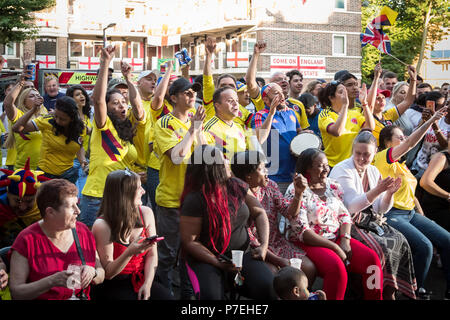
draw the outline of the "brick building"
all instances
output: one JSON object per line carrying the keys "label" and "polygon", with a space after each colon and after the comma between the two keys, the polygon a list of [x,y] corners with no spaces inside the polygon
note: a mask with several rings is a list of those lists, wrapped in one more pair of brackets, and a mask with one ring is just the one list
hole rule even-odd
{"label": "brick building", "polygon": [[[218,49],[213,62],[214,74],[230,73],[240,76],[245,73],[255,42],[260,39],[267,41],[267,48],[258,64],[258,75],[267,78],[282,64],[276,62],[290,62],[281,67],[286,71],[296,67],[305,72],[306,80],[319,77],[330,80],[337,70],[346,69],[360,77],[361,54],[359,36],[361,29],[361,18],[360,1],[356,0],[201,0],[95,0],[57,0],[55,7],[36,13],[36,21],[40,28],[39,38],[21,43],[0,47],[0,53],[8,59],[8,67],[22,68],[20,57],[25,50],[41,62],[41,68],[98,70],[100,49],[103,45],[103,32],[107,37],[108,43],[114,43],[118,48],[112,66],[118,73],[120,60],[124,59],[133,65],[136,72],[146,69],[157,68],[166,59],[171,59],[177,50],[186,47],[193,60],[189,73],[194,76],[202,73],[204,61],[204,42],[206,34],[217,38]],[[321,73],[307,72],[317,68]],[[112,23],[116,24],[106,29]]]}

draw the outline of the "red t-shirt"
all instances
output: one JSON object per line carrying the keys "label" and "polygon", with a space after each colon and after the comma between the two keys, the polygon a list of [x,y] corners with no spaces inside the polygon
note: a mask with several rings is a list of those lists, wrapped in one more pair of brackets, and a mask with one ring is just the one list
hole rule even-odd
{"label": "red t-shirt", "polygon": [[[60,271],[67,270],[69,264],[82,264],[74,241],[67,253],[61,252],[48,238],[42,230],[38,221],[20,232],[12,246],[11,250],[15,250],[20,254],[27,258],[29,267],[29,273],[27,283],[34,282]],[[95,239],[92,233],[83,223],[77,222],[76,228],[83,254],[87,265],[95,267],[96,249]],[[72,290],[64,287],[54,287],[35,299],[42,300],[68,300],[72,295]],[[89,286],[85,291],[86,294],[89,298]],[[76,295],[80,291],[76,289]]]}

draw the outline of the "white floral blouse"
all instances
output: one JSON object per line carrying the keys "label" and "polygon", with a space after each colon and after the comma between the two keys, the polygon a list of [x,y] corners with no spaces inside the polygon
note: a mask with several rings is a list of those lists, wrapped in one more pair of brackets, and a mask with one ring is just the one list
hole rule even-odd
{"label": "white floral blouse", "polygon": [[[348,211],[343,202],[343,190],[339,183],[332,179],[328,178],[326,184],[326,190],[324,194],[326,201],[323,200],[308,187],[303,191],[302,200],[300,211],[295,220],[290,221],[290,225],[289,240],[293,242],[303,241],[303,234],[305,230],[313,230],[316,234],[320,235],[329,240],[336,240],[341,224],[352,224],[352,220]],[[294,196],[294,187],[292,183],[286,191],[285,198],[291,200]]]}

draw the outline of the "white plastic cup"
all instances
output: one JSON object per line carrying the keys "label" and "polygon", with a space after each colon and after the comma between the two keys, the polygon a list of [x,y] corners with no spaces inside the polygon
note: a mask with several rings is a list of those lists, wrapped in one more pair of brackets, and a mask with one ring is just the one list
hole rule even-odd
{"label": "white plastic cup", "polygon": [[290,260],[290,264],[291,266],[300,270],[301,270],[301,268],[302,260],[297,258],[291,258]]}
{"label": "white plastic cup", "polygon": [[232,250],[232,261],[237,268],[241,268],[242,266],[243,257],[244,251],[240,250]]}

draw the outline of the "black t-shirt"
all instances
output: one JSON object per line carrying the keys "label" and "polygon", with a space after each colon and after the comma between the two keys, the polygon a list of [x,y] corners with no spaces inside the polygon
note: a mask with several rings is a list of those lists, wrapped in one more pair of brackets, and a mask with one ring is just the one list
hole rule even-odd
{"label": "black t-shirt", "polygon": [[[249,236],[247,230],[247,223],[250,214],[249,209],[245,203],[245,199],[248,189],[248,185],[244,182],[236,178],[230,178],[227,183],[228,207],[230,215],[231,227],[231,235],[230,242],[225,252],[226,255],[231,257],[231,250],[240,250],[247,251],[249,247]],[[202,226],[199,241],[213,253],[217,254],[211,243],[209,232],[209,220],[206,201],[201,191],[191,193],[186,196],[181,207],[181,216],[202,217]],[[232,197],[237,198],[238,209],[236,210],[233,204]],[[222,240],[215,244],[217,250],[221,251]]]}

